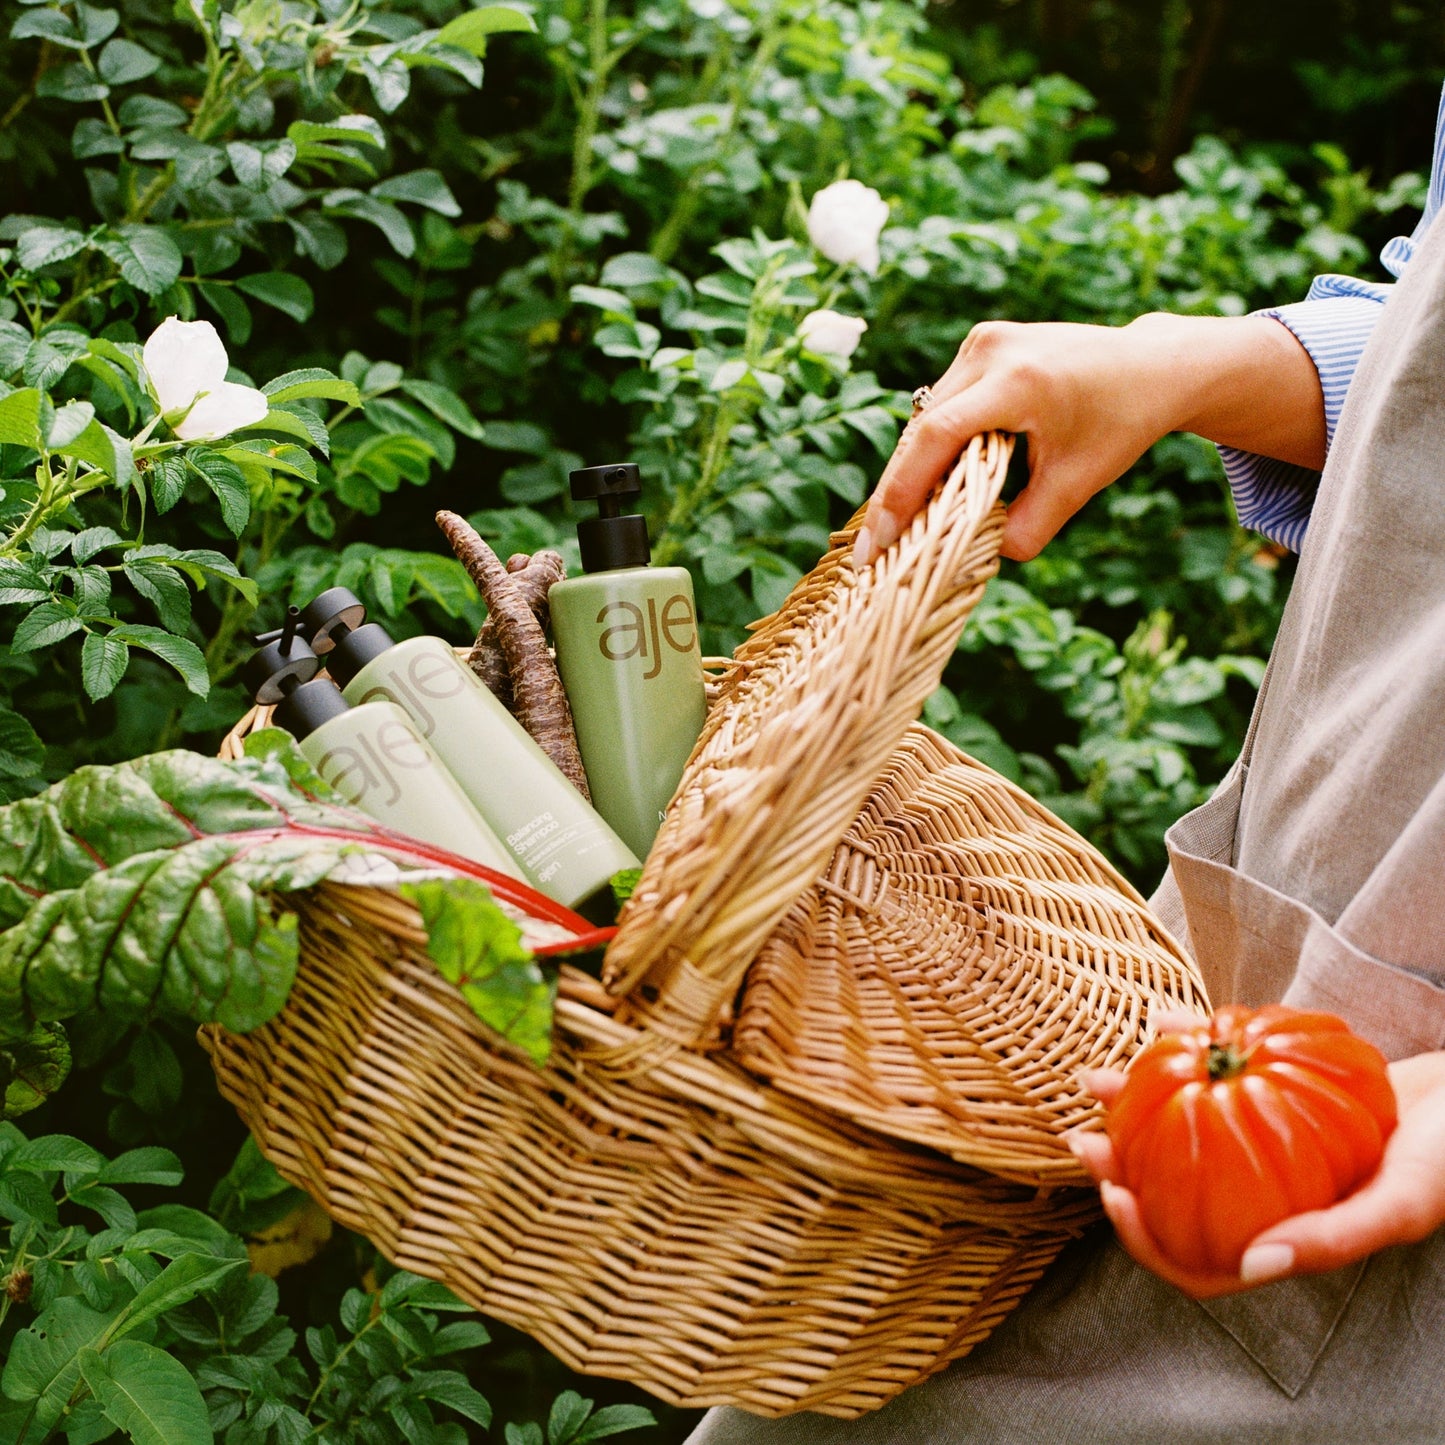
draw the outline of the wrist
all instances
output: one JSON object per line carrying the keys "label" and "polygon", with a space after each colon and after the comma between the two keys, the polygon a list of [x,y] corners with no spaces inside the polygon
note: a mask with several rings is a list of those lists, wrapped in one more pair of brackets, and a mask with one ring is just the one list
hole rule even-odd
{"label": "wrist", "polygon": [[1270,317],[1193,317],[1151,312],[1126,326],[1156,395],[1156,403],[1167,430],[1191,431],[1211,441],[1318,469],[1325,459],[1323,395],[1312,358],[1287,327]]}

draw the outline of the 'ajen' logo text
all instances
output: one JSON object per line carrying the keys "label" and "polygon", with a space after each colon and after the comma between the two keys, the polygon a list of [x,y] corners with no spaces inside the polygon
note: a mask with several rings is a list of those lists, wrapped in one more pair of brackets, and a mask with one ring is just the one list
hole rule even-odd
{"label": "'ajen' logo text", "polygon": [[621,662],[638,656],[651,664],[643,676],[646,681],[659,676],[663,660],[663,645],[680,654],[690,654],[696,646],[696,627],[692,606],[685,595],[679,593],[667,598],[659,611],[657,599],[646,598],[646,615],[638,604],[624,601],[610,603],[599,611],[596,622],[605,625],[597,641],[602,655],[610,661]]}

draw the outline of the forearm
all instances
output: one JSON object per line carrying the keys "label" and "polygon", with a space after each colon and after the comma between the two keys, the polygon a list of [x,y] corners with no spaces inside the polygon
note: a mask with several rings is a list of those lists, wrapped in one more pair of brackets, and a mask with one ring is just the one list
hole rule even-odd
{"label": "forearm", "polygon": [[1160,400],[1159,432],[1190,431],[1216,443],[1317,470],[1323,467],[1327,445],[1324,399],[1315,363],[1288,327],[1269,317],[1193,317],[1154,313],[1130,323],[1141,384],[1157,386]]}

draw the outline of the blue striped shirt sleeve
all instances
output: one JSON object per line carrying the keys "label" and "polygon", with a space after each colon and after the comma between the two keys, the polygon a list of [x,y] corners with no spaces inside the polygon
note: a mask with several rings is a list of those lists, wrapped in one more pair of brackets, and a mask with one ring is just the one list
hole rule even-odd
{"label": "blue striped shirt sleeve", "polygon": [[[1329,273],[1315,278],[1304,301],[1263,310],[1254,314],[1271,317],[1287,327],[1310,355],[1318,373],[1324,400],[1327,448],[1332,445],[1348,386],[1392,286]],[[1226,446],[1219,448],[1240,523],[1296,552],[1301,548],[1319,481],[1319,472]],[[1380,255],[1385,269],[1398,278],[1412,258],[1417,246],[1445,200],[1445,95],[1442,91],[1426,207],[1412,235],[1391,239]]]}

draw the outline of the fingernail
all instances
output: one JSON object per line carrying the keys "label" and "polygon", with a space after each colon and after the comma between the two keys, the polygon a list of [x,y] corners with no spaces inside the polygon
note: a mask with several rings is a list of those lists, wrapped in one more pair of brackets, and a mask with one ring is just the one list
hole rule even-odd
{"label": "fingernail", "polygon": [[893,513],[885,508],[880,508],[875,516],[870,518],[870,527],[873,543],[878,552],[882,552],[895,543],[902,532],[902,523]]}
{"label": "fingernail", "polygon": [[861,528],[856,537],[852,556],[854,565],[858,567],[866,566],[871,563],[876,555],[877,551],[870,528],[866,525]]}
{"label": "fingernail", "polygon": [[1119,1198],[1124,1192],[1121,1187],[1108,1180],[1104,1180],[1100,1184],[1101,1199],[1106,1212],[1112,1212],[1112,1207],[1118,1202]]}
{"label": "fingernail", "polygon": [[1096,1094],[1095,1084],[1101,1077],[1107,1074],[1105,1070],[1083,1069],[1077,1077],[1079,1082],[1085,1090],[1091,1094]]}
{"label": "fingernail", "polygon": [[1295,1261],[1295,1250],[1288,1245],[1279,1243],[1266,1243],[1252,1247],[1246,1251],[1241,1261],[1239,1277],[1245,1284],[1255,1284],[1278,1278],[1286,1274],[1293,1268]]}

